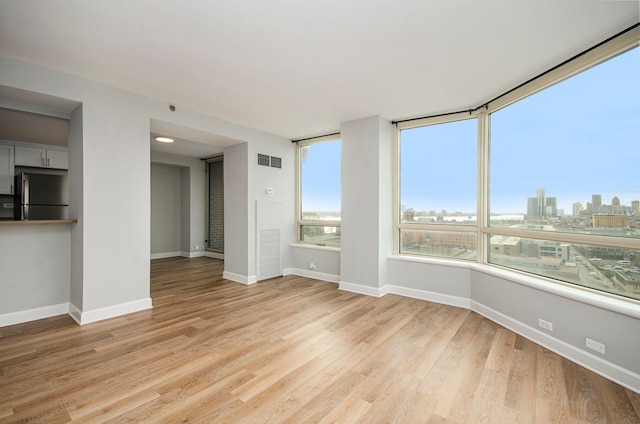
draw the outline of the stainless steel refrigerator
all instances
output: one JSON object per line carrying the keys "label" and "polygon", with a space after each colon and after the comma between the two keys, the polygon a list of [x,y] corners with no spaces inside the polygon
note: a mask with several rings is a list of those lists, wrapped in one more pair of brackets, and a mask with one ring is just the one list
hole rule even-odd
{"label": "stainless steel refrigerator", "polygon": [[68,219],[68,179],[66,175],[52,175],[33,173],[21,173],[16,176],[16,200],[14,206],[14,218],[17,220],[57,220]]}

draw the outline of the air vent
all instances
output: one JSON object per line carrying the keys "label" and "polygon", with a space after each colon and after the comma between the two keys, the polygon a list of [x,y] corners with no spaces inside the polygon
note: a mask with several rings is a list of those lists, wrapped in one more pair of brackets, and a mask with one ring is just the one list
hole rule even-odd
{"label": "air vent", "polygon": [[260,166],[264,166],[281,169],[282,167],[282,158],[263,154],[258,154],[258,165]]}
{"label": "air vent", "polygon": [[272,156],[271,159],[271,167],[276,168],[282,168],[282,158]]}
{"label": "air vent", "polygon": [[258,154],[258,165],[263,166],[270,166],[270,156],[262,154]]}

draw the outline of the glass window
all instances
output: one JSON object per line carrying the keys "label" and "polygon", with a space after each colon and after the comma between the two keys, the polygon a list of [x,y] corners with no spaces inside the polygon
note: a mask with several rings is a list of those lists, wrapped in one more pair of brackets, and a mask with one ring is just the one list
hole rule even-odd
{"label": "glass window", "polygon": [[418,230],[406,230],[402,229],[400,232],[400,253],[405,254],[424,255],[469,260],[477,260],[477,234],[473,232],[452,231],[448,232],[442,231]]}
{"label": "glass window", "polygon": [[640,299],[640,250],[602,246],[498,235],[490,235],[489,241],[488,259],[490,263],[511,268],[549,278],[631,298]]}
{"label": "glass window", "polygon": [[640,216],[638,208],[640,197],[640,85],[637,78],[640,73],[640,49],[634,49],[491,114],[490,161],[490,226],[626,237],[640,237]]}
{"label": "glass window", "polygon": [[335,138],[323,140],[305,144],[299,141],[298,151],[299,193],[299,214],[298,218],[299,236],[299,241],[325,245],[340,245],[341,197],[341,141]]}
{"label": "glass window", "polygon": [[400,130],[400,193],[401,223],[445,223],[471,225],[476,225],[477,161],[477,119],[463,120]]}
{"label": "glass window", "polygon": [[[399,220],[400,228],[399,252],[402,253],[476,260],[477,233],[463,227],[477,227],[477,118],[468,118],[468,114],[464,114],[466,119],[429,124],[399,130]],[[442,231],[445,225],[447,231]]]}
{"label": "glass window", "polygon": [[[396,249],[399,253],[472,260],[612,294],[640,300],[640,105],[640,51],[636,34],[630,32],[593,49],[492,101],[477,110],[477,119],[468,119],[468,112],[398,123],[396,223]],[[477,213],[478,204],[486,208]]]}

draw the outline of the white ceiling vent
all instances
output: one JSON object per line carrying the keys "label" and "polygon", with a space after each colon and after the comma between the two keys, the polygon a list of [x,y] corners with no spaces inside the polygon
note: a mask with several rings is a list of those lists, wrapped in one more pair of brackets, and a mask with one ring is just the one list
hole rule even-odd
{"label": "white ceiling vent", "polygon": [[282,169],[282,158],[273,156],[266,155],[258,153],[258,165],[260,166],[264,166],[276,168]]}

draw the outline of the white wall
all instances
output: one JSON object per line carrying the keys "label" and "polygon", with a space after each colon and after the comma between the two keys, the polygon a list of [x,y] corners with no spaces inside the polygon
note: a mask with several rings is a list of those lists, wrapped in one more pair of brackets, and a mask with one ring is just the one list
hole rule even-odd
{"label": "white wall", "polygon": [[[287,270],[286,274],[292,274],[299,275],[326,281],[338,283],[340,280],[340,260],[341,252],[339,248],[317,246],[302,244],[295,244],[291,246],[291,268]],[[316,268],[310,268],[311,263]]]}
{"label": "white wall", "polygon": [[0,226],[0,326],[14,324],[25,320],[41,318],[48,315],[37,311],[42,308],[49,308],[55,314],[65,313],[68,308],[70,289],[70,264],[71,224],[54,224],[52,225],[24,225],[14,226],[4,225]]}
{"label": "white wall", "polygon": [[[181,255],[187,257],[202,256],[205,246],[206,224],[206,185],[205,164],[201,159],[152,151],[151,158],[153,165],[163,165],[174,168],[177,173],[175,177],[179,180],[177,190],[180,220],[176,222],[177,226],[174,230],[179,232],[179,242],[176,250],[166,251],[166,253],[177,252]],[[152,253],[155,257],[164,252],[156,251],[152,245]],[[152,226],[152,230],[162,231],[161,227]],[[152,233],[152,241],[154,236]]]}
{"label": "white wall", "polygon": [[[241,154],[245,170],[257,148],[282,157],[290,164],[272,183],[282,198],[289,216],[284,221],[293,222],[294,178],[292,169],[293,147],[289,140],[178,107],[174,113],[170,111],[167,103],[147,98],[70,75],[3,57],[0,61],[0,85],[26,90],[76,101],[83,105],[71,116],[69,144],[70,210],[77,214],[78,223],[73,226],[71,237],[70,294],[71,314],[76,320],[85,323],[151,307],[149,293],[150,223],[150,120],[157,120],[246,142],[251,147]],[[255,227],[249,227],[253,233],[247,234],[247,225],[255,222],[255,204],[258,194],[262,192],[264,181],[258,181],[259,174],[248,171],[240,185],[235,210],[229,210],[230,215],[248,216],[244,226],[229,228],[227,236],[239,240],[238,249],[225,250],[225,258],[232,263],[243,263],[237,269],[237,274],[245,278],[255,274]],[[190,217],[192,224],[199,220],[204,226],[204,220],[194,215]],[[12,262],[17,254],[11,254],[0,260]],[[21,280],[20,273],[11,273],[6,277]],[[204,246],[204,231],[199,231],[200,246]],[[191,213],[204,215],[204,207],[197,211],[192,208]],[[291,237],[293,229],[284,236]],[[228,190],[237,189],[232,184]]]}
{"label": "white wall", "polygon": [[182,248],[181,244],[182,226],[181,220],[182,202],[182,169],[178,167],[151,163],[151,257],[161,257],[178,256]]}

